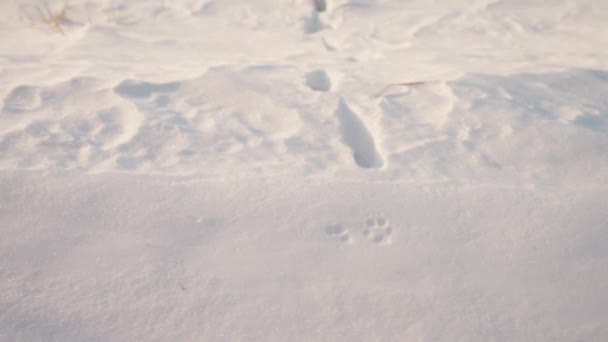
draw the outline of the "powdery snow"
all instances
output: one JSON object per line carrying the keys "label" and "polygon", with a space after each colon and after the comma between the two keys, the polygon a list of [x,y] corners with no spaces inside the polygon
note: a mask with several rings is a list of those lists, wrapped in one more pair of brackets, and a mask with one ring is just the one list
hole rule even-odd
{"label": "powdery snow", "polygon": [[37,0],[0,2],[0,26],[0,341],[258,340],[277,341],[605,341],[608,335],[608,106],[608,1],[564,1],[242,0],[121,1],[113,0],[49,1],[48,10]]}

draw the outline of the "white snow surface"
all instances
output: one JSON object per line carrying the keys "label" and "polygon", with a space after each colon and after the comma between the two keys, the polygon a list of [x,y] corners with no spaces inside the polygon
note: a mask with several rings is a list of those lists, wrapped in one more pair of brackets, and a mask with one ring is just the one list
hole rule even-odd
{"label": "white snow surface", "polygon": [[608,341],[608,48],[608,0],[519,0],[79,0],[70,1],[6,0],[0,2],[0,165],[0,341]]}

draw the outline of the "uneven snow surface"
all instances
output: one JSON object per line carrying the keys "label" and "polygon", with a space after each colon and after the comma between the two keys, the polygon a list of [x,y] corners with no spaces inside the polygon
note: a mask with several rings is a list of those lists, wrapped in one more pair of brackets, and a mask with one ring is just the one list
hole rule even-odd
{"label": "uneven snow surface", "polygon": [[608,21],[607,0],[426,0],[75,0],[71,1],[1,0],[0,6],[0,131],[0,341],[608,341]]}

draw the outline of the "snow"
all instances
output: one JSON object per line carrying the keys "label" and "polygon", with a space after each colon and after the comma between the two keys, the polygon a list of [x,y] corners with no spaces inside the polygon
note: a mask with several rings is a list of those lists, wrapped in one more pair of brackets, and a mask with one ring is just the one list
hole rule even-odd
{"label": "snow", "polygon": [[0,88],[0,341],[201,341],[340,341],[605,341],[608,335],[608,126],[608,2],[598,0],[566,1],[253,0],[189,0],[159,1],[88,0],[48,3],[48,11],[35,0],[0,2]]}

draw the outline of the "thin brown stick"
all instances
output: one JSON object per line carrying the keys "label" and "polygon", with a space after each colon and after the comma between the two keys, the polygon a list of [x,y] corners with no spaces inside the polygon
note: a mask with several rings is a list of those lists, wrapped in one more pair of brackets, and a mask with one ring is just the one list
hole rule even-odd
{"label": "thin brown stick", "polygon": [[327,8],[326,1],[327,0],[312,0],[313,4],[314,7],[317,12],[325,12]]}
{"label": "thin brown stick", "polygon": [[52,27],[58,32],[63,35],[65,35],[65,31],[61,28],[60,23],[67,20],[66,11],[65,5],[62,10],[58,14],[53,14],[48,4],[48,2],[44,2],[42,6],[38,6],[36,7],[40,15],[42,20],[47,24]]}
{"label": "thin brown stick", "polygon": [[437,80],[434,80],[430,81],[422,81],[414,82],[398,83],[390,84],[383,88],[375,97],[377,98],[382,96],[391,88],[397,86],[414,86],[421,85],[429,83],[440,82]]}

